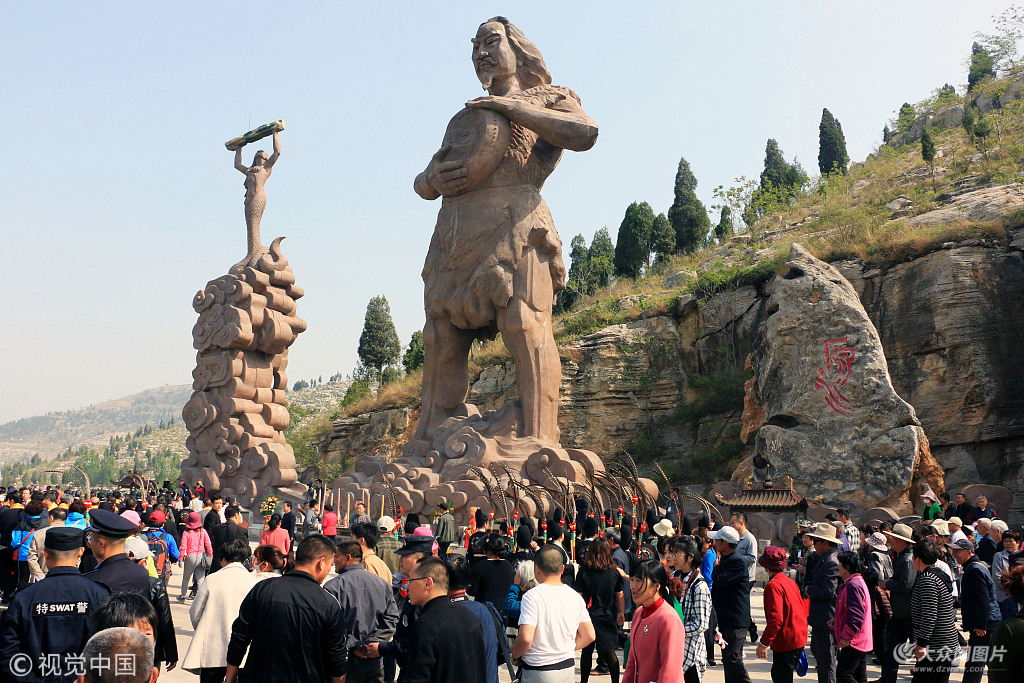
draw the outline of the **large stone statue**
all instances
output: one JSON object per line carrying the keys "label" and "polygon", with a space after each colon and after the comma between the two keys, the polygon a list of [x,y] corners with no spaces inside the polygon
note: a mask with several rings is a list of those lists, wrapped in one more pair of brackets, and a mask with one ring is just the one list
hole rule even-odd
{"label": "large stone statue", "polygon": [[281,151],[277,131],[283,128],[283,121],[274,131],[274,156],[259,151],[252,167],[241,166],[240,147],[274,125],[268,124],[226,144],[236,146],[236,168],[246,173],[246,217],[249,251],[246,259],[232,267],[229,273],[213,280],[193,298],[193,307],[200,316],[193,330],[193,344],[197,351],[197,365],[193,372],[193,394],[181,413],[190,435],[186,441],[190,456],[181,464],[182,477],[193,484],[198,479],[208,484],[208,490],[237,498],[240,504],[247,507],[261,500],[273,488],[288,499],[301,500],[306,487],[298,483],[294,454],[283,433],[290,420],[286,398],[288,349],[307,324],[297,316],[297,300],[304,294],[280,248],[281,236],[267,248],[260,244],[259,225],[265,200],[263,185]]}
{"label": "large stone statue", "polygon": [[[572,90],[553,84],[539,49],[503,16],[481,24],[472,42],[472,64],[487,96],[472,100],[450,121],[441,145],[413,186],[418,195],[427,200],[443,198],[423,271],[426,320],[424,331],[425,358],[421,410],[416,432],[399,459],[391,463],[364,457],[353,472],[338,479],[335,486],[358,497],[366,490],[391,497],[410,512],[434,508],[443,498],[458,511],[472,505],[498,508],[496,488],[511,492],[512,482],[488,481],[486,491],[481,479],[490,465],[508,467],[523,483],[553,487],[552,475],[568,482],[586,481],[586,473],[604,469],[599,457],[589,451],[560,448],[557,415],[561,369],[550,320],[555,294],[564,287],[565,272],[560,241],[540,190],[566,150],[585,151],[594,146],[599,131]],[[492,339],[500,332],[517,368],[518,403],[486,414],[465,403],[469,388],[468,357],[473,342],[483,338]],[[543,514],[535,502],[526,501],[524,512]]]}
{"label": "large stone statue", "polygon": [[482,24],[472,42],[475,71],[488,96],[470,101],[449,126],[442,146],[415,182],[415,191],[426,200],[444,197],[424,267],[426,324],[424,330],[425,358],[422,409],[415,438],[425,447],[444,420],[453,416],[468,394],[468,354],[473,341],[500,333],[516,364],[522,419],[516,434],[547,444],[558,444],[557,409],[560,364],[552,333],[551,316],[554,294],[563,288],[565,275],[560,241],[540,189],[560,159],[563,149],[585,151],[596,143],[597,125],[584,113],[578,96],[567,88],[553,85],[538,48],[502,16]]}

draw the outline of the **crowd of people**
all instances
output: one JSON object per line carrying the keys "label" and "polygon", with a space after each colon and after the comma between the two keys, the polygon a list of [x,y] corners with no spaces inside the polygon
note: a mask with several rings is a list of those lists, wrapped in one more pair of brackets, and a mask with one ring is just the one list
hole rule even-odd
{"label": "crowd of people", "polygon": [[[232,501],[184,486],[155,495],[113,493],[83,498],[57,489],[9,489],[0,509],[0,586],[6,608],[0,620],[0,678],[17,681],[152,680],[179,665],[202,683],[228,681],[334,681],[386,683],[465,681],[497,683],[501,667],[523,683],[574,683],[577,651],[581,683],[599,675],[618,680],[698,683],[720,660],[726,683],[750,681],[743,655],[746,639],[757,642],[756,657],[771,658],[771,679],[788,683],[811,668],[820,683],[866,683],[868,662],[881,664],[881,683],[894,682],[901,666],[913,671],[914,681],[946,681],[958,665],[965,681],[1024,681],[1024,558],[1020,538],[981,499],[972,507],[959,495],[945,507],[927,490],[919,527],[901,523],[857,527],[844,507],[817,524],[801,519],[791,548],[759,545],[742,513],[721,524],[680,514],[673,497],[663,518],[651,511],[640,523],[623,510],[593,514],[581,500],[575,518],[495,520],[493,514],[471,508],[468,526],[460,529],[446,503],[427,521],[414,514],[372,520],[360,503],[351,519],[340,520],[330,504],[317,499],[270,514],[254,551],[242,512]],[[168,594],[172,565],[183,567],[177,601],[187,604],[194,635],[180,661]],[[106,652],[108,663],[128,654],[138,667],[116,679],[113,665],[97,672],[87,653]],[[754,580],[762,580],[765,623],[759,634],[750,612]]]}

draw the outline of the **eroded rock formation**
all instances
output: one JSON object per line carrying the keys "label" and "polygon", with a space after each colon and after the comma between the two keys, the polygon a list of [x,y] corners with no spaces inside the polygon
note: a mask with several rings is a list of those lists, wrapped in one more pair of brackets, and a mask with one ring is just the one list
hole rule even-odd
{"label": "eroded rock formation", "polygon": [[942,473],[931,458],[928,443],[913,407],[897,395],[891,383],[880,338],[852,286],[835,268],[815,258],[799,245],[794,243],[786,261],[785,272],[775,279],[768,303],[768,319],[760,326],[750,358],[755,380],[745,402],[759,405],[745,407],[745,414],[755,416],[763,409],[763,425],[747,425],[748,433],[757,427],[756,449],[782,473],[799,473],[798,484],[814,483],[827,502],[851,501],[865,508],[908,501],[916,472],[921,471],[935,490],[942,490]]}
{"label": "eroded rock formation", "polygon": [[290,419],[286,404],[288,348],[307,325],[297,315],[297,301],[304,291],[296,285],[294,273],[281,253],[279,237],[265,255],[236,275],[225,275],[213,280],[193,298],[193,307],[200,316],[193,330],[193,344],[198,353],[193,385],[194,393],[181,412],[190,434],[186,442],[190,456],[181,464],[182,477],[193,484],[200,479],[209,491],[236,498],[246,508],[264,497],[272,486],[286,496],[299,497],[306,487],[298,483],[294,453],[282,434]]}

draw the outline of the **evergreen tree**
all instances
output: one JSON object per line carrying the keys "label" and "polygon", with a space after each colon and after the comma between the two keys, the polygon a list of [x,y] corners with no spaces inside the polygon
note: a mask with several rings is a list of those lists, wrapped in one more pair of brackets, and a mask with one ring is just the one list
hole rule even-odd
{"label": "evergreen tree", "polygon": [[905,102],[901,107],[898,114],[897,125],[897,129],[901,131],[906,131],[915,120],[916,114],[914,107],[910,104]]}
{"label": "evergreen tree", "polygon": [[992,126],[988,119],[980,114],[973,128],[973,134],[982,150],[987,162],[987,148],[986,139],[992,131]]}
{"label": "evergreen tree", "polygon": [[595,233],[588,251],[589,264],[594,277],[594,288],[608,287],[614,274],[614,266],[615,246],[611,239],[607,227],[603,227]]}
{"label": "evergreen tree", "polygon": [[655,263],[663,263],[674,253],[676,242],[676,234],[670,222],[664,214],[658,214],[655,218],[652,227],[649,246],[650,251],[654,253],[654,259]]}
{"label": "evergreen tree", "polygon": [[648,263],[650,236],[654,220],[653,210],[647,202],[633,202],[627,209],[623,220],[619,228],[614,251],[614,266],[616,275],[636,278],[640,276]]}
{"label": "evergreen tree", "polygon": [[973,109],[969,107],[966,107],[961,119],[961,124],[967,134],[969,139],[973,140],[976,121]]}
{"label": "evergreen tree", "polygon": [[585,239],[582,234],[578,234],[571,240],[570,253],[570,265],[565,288],[557,294],[556,305],[556,311],[561,312],[570,310],[577,300],[588,293],[592,285],[588,251]]}
{"label": "evergreen tree", "polygon": [[389,304],[383,295],[371,299],[367,307],[364,322],[364,327],[360,338],[357,352],[362,363],[378,377],[385,366],[397,363],[401,353],[401,346],[391,316]]}
{"label": "evergreen tree", "polygon": [[937,101],[944,103],[956,98],[956,91],[954,86],[946,82],[938,91],[937,96]]}
{"label": "evergreen tree", "polygon": [[922,135],[921,141],[922,157],[926,163],[928,163],[931,170],[931,174],[933,187],[933,191],[937,188],[935,187],[934,166],[934,162],[936,151],[935,145],[929,131],[925,130]]}
{"label": "evergreen tree", "polygon": [[410,373],[422,366],[424,362],[424,343],[422,331],[417,330],[413,333],[409,344],[402,358],[403,367],[405,367],[406,373]]}
{"label": "evergreen tree", "polygon": [[760,189],[767,191],[771,187],[791,195],[796,193],[806,182],[806,176],[798,164],[786,162],[776,140],[768,139],[766,146],[764,168],[760,176]]}
{"label": "evergreen tree", "polygon": [[845,139],[840,122],[830,113],[828,109],[824,107],[819,127],[819,150],[818,161],[819,171],[823,176],[835,172],[846,174],[849,158],[847,152]]}
{"label": "evergreen tree", "polygon": [[883,144],[888,144],[892,138],[892,134],[887,124],[883,128],[883,134],[882,136]]}
{"label": "evergreen tree", "polygon": [[730,235],[734,232],[734,227],[731,208],[727,205],[723,205],[721,210],[719,222],[715,228],[715,236],[720,242]]}
{"label": "evergreen tree", "polygon": [[968,93],[972,92],[986,77],[995,77],[995,59],[991,53],[987,50],[978,42],[973,42],[968,77]]}
{"label": "evergreen tree", "polygon": [[680,252],[692,253],[703,241],[711,226],[710,219],[703,204],[696,195],[697,180],[685,158],[680,158],[675,179],[673,205],[669,208],[667,217],[675,233],[675,251]]}

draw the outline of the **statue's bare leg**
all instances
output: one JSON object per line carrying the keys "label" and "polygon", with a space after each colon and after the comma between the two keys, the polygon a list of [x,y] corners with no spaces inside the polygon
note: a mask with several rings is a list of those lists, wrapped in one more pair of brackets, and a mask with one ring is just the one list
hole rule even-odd
{"label": "statue's bare leg", "polygon": [[559,443],[559,432],[557,423],[558,395],[561,378],[560,360],[554,340],[551,317],[553,301],[553,288],[547,259],[541,256],[535,248],[529,248],[524,254],[513,277],[513,296],[506,309],[499,310],[497,325],[506,346],[510,351],[517,370],[517,384],[519,400],[523,408],[524,424],[520,436],[535,437],[552,444]]}
{"label": "statue's bare leg", "polygon": [[454,414],[456,408],[464,402],[469,391],[468,360],[469,352],[476,337],[476,331],[459,329],[446,319],[427,319],[423,332],[424,338],[424,368],[421,410],[415,440],[429,440],[433,435],[435,427],[441,422]]}

